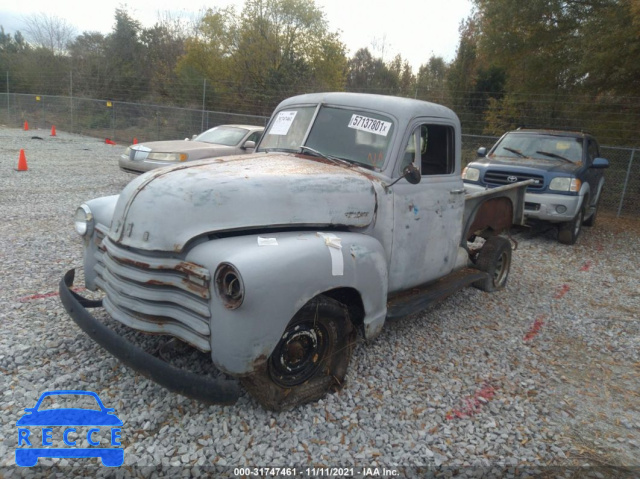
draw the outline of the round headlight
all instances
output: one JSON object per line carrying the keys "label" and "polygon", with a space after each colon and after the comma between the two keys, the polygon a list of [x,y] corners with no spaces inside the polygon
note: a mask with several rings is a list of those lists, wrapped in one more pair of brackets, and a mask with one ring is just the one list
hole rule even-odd
{"label": "round headlight", "polygon": [[229,309],[236,309],[242,304],[244,297],[244,285],[240,274],[233,265],[227,263],[223,263],[218,266],[214,276],[214,281],[217,293],[223,302],[225,307]]}
{"label": "round headlight", "polygon": [[463,171],[462,178],[466,180],[473,181],[478,181],[479,179],[480,174],[480,170],[476,168],[470,167],[466,167]]}
{"label": "round headlight", "polygon": [[83,204],[76,210],[74,222],[76,231],[81,236],[91,235],[93,231],[94,221],[91,211],[87,205]]}

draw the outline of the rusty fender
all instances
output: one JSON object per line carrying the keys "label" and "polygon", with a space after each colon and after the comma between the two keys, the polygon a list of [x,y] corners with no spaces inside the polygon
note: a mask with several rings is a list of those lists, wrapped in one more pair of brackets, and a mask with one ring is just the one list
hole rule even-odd
{"label": "rusty fender", "polygon": [[88,300],[71,290],[75,275],[75,269],[67,272],[61,281],[59,287],[60,298],[67,312],[80,328],[86,333],[97,343],[129,367],[162,386],[176,393],[210,404],[231,404],[235,403],[240,394],[240,388],[235,380],[214,380],[209,377],[195,374],[175,367],[147,353],[120,336],[95,318],[86,309],[100,307],[103,302]]}
{"label": "rusty fender", "polygon": [[[357,233],[336,231],[321,232],[291,232],[266,233],[217,239],[196,245],[187,254],[185,259],[208,268],[214,278],[214,288],[211,301],[211,357],[216,367],[229,374],[237,376],[249,374],[272,353],[292,317],[310,300],[321,293],[340,288],[348,288],[361,299],[364,312],[363,322],[365,334],[372,337],[382,328],[386,314],[386,301],[388,282],[386,256],[382,245],[373,237]],[[238,272],[244,291],[241,306],[232,308],[226,306],[215,286],[215,274],[221,265],[231,265]]]}
{"label": "rusty fender", "polygon": [[508,185],[489,189],[466,196],[463,223],[463,233],[462,240],[465,241],[477,232],[489,229],[492,234],[498,234],[514,225],[524,225],[524,206],[526,187],[535,180],[528,180]]}

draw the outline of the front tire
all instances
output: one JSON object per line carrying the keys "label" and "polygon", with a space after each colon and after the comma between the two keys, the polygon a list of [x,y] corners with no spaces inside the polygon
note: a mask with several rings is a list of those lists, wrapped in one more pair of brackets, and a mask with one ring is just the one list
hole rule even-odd
{"label": "front tire", "polygon": [[581,231],[584,220],[585,208],[582,204],[573,220],[560,224],[558,228],[558,241],[563,244],[574,245]]}
{"label": "front tire", "polygon": [[266,409],[280,411],[319,399],[330,391],[338,390],[342,387],[355,342],[356,333],[350,321],[347,309],[340,303],[330,298],[320,295],[310,301],[292,318],[278,344],[266,362],[250,376],[240,379],[246,390]]}
{"label": "front tire", "polygon": [[487,292],[492,292],[505,288],[510,270],[512,251],[510,241],[503,237],[497,236],[493,236],[486,241],[480,250],[475,264],[476,268],[487,273],[488,278],[474,282],[472,286]]}
{"label": "front tire", "polygon": [[583,222],[584,226],[591,227],[595,226],[600,200],[601,194],[599,194],[595,205],[594,210],[591,216]]}

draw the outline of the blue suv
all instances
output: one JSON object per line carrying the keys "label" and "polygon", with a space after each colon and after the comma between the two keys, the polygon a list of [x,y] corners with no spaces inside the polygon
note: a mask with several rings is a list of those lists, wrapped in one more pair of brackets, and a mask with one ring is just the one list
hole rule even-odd
{"label": "blue suv", "polygon": [[609,167],[609,162],[600,156],[599,145],[593,136],[585,132],[545,129],[520,129],[504,133],[488,153],[484,147],[478,150],[478,158],[464,169],[462,176],[468,193],[526,180],[535,181],[527,189],[525,200],[525,215],[528,220],[539,220],[557,224],[559,242],[570,245],[575,243],[583,225],[594,226],[604,183],[603,169]]}

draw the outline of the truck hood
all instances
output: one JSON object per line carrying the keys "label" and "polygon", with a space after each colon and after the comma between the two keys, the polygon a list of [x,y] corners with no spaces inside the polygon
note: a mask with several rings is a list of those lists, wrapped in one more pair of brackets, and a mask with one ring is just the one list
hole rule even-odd
{"label": "truck hood", "polygon": [[487,168],[498,166],[502,169],[514,169],[521,168],[529,170],[534,170],[552,172],[561,172],[571,174],[580,168],[581,163],[570,163],[560,159],[516,158],[497,156],[493,156],[489,158],[480,158],[475,160],[474,163],[481,165]]}
{"label": "truck hood", "polygon": [[373,221],[376,209],[376,197],[372,181],[374,177],[361,169],[338,166],[326,160],[299,155],[278,153],[257,154],[202,160],[153,170],[136,178],[125,187],[118,199],[109,233],[110,239],[123,245],[146,250],[181,251],[188,241],[203,234],[238,230],[303,226],[319,228],[333,226],[366,227]]}

